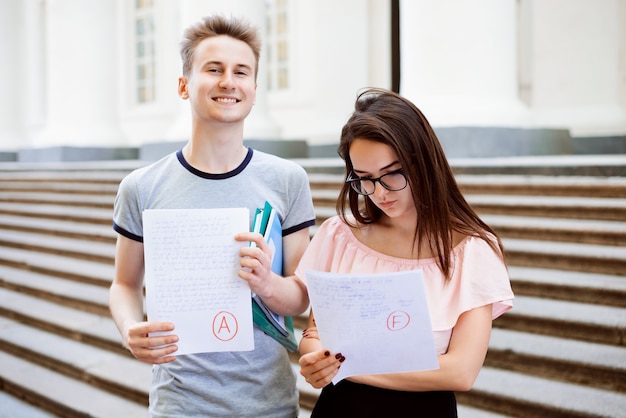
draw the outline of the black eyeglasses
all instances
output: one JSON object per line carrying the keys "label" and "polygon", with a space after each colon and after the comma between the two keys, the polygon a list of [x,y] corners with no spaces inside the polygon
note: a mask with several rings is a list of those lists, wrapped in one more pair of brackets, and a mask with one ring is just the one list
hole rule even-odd
{"label": "black eyeglasses", "polygon": [[367,196],[373,194],[375,191],[376,182],[378,182],[381,186],[390,191],[400,191],[407,187],[407,180],[403,170],[400,169],[395,171],[387,173],[377,178],[359,177],[353,177],[355,173],[351,173],[347,178],[346,183],[349,183],[353,190],[359,194]]}

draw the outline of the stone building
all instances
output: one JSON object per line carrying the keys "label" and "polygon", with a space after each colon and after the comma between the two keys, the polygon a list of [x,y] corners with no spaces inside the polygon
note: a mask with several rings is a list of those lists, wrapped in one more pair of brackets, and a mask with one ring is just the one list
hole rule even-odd
{"label": "stone building", "polygon": [[247,122],[245,139],[278,143],[283,153],[305,156],[332,155],[341,127],[350,113],[357,92],[367,85],[394,89],[413,100],[435,126],[450,157],[506,155],[626,153],[626,0],[139,0],[0,0],[0,159],[24,161],[83,159],[135,158],[155,144],[175,145],[187,139],[190,131],[188,104],[177,96],[177,79],[181,72],[178,44],[184,28],[204,15],[215,13],[242,16],[260,26],[264,43],[260,68],[257,104]]}

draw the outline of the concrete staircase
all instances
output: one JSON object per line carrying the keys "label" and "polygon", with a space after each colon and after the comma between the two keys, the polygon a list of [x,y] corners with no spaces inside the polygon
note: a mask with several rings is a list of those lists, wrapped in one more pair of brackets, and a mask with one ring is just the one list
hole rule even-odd
{"label": "concrete staircase", "polygon": [[[469,201],[502,236],[516,299],[514,309],[496,321],[485,366],[471,392],[458,394],[460,417],[626,417],[626,208],[626,177],[564,176],[521,174],[466,174],[459,170],[457,177]],[[111,227],[112,205],[119,181],[140,162],[113,163],[21,164],[0,164],[0,401],[13,413],[0,412],[0,416],[147,417],[147,395],[150,382],[150,366],[137,361],[124,350],[107,308],[108,287],[112,279],[115,235]],[[341,179],[341,163],[333,160],[319,164],[315,161],[301,162],[309,171],[319,223],[332,214]],[[318,393],[300,380],[302,417],[307,417]],[[296,318],[296,325],[302,327],[305,318]]]}

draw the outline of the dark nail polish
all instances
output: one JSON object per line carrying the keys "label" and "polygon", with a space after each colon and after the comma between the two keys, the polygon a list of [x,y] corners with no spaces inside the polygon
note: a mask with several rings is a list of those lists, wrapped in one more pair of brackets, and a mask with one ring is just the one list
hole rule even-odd
{"label": "dark nail polish", "polygon": [[337,353],[335,356],[335,358],[339,360],[342,356],[343,357],[341,353]]}
{"label": "dark nail polish", "polygon": [[325,355],[326,357],[330,355],[330,352],[329,351],[325,351],[324,353],[324,357]]}

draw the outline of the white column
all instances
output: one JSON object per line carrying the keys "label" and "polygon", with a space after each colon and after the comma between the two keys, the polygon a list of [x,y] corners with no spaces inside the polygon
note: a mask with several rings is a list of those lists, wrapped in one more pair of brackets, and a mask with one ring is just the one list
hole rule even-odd
{"label": "white column", "polygon": [[412,100],[424,113],[433,125],[463,125],[467,126],[486,125],[518,125],[526,123],[526,110],[518,99],[516,0],[474,0],[469,2],[456,0],[405,0],[400,2],[401,82],[401,94]]}
{"label": "white column", "polygon": [[[242,0],[182,0],[180,11],[180,37],[188,26],[198,21],[205,16],[220,13],[228,17],[232,16],[245,18],[258,27],[263,46],[265,47],[266,22],[265,17],[265,2],[261,0],[250,1]],[[262,48],[257,81],[258,84],[256,102],[244,125],[244,139],[278,139],[280,134],[279,127],[271,118],[268,112],[267,98],[266,71],[263,57],[264,51]],[[174,140],[189,139],[191,132],[191,114],[188,101],[181,101],[179,115],[167,135],[167,139]],[[182,64],[178,66],[182,75]]]}
{"label": "white column", "polygon": [[[22,133],[21,128],[21,114],[22,92],[24,85],[28,83],[28,79],[23,77],[20,73],[21,58],[20,51],[22,47],[19,41],[21,37],[20,21],[22,4],[20,0],[2,0],[0,4],[0,39],[4,40],[0,44],[0,79],[2,83],[0,98],[0,151],[9,150],[15,150],[19,147]],[[15,40],[9,43],[10,39]]]}
{"label": "white column", "polygon": [[119,128],[117,111],[118,73],[116,45],[116,3],[109,0],[48,0],[46,4],[46,65],[47,119],[45,131],[37,139],[36,145],[41,146],[59,145],[102,146],[123,144],[123,134]]}
{"label": "white column", "polygon": [[46,94],[45,83],[46,77],[45,70],[45,13],[45,2],[41,0],[23,0],[22,18],[24,23],[23,30],[24,35],[21,65],[21,78],[29,81],[21,84],[21,92],[23,99],[21,104],[22,124],[24,131],[24,140],[21,147],[31,146],[36,138],[40,135],[44,128],[46,115]]}
{"label": "white column", "polygon": [[626,130],[626,71],[624,67],[626,52],[626,3],[622,0],[601,0],[597,1],[579,0],[529,0],[529,17],[530,43],[527,55],[530,70],[529,99],[535,123],[547,126],[559,126],[568,125],[573,136],[625,134]]}

